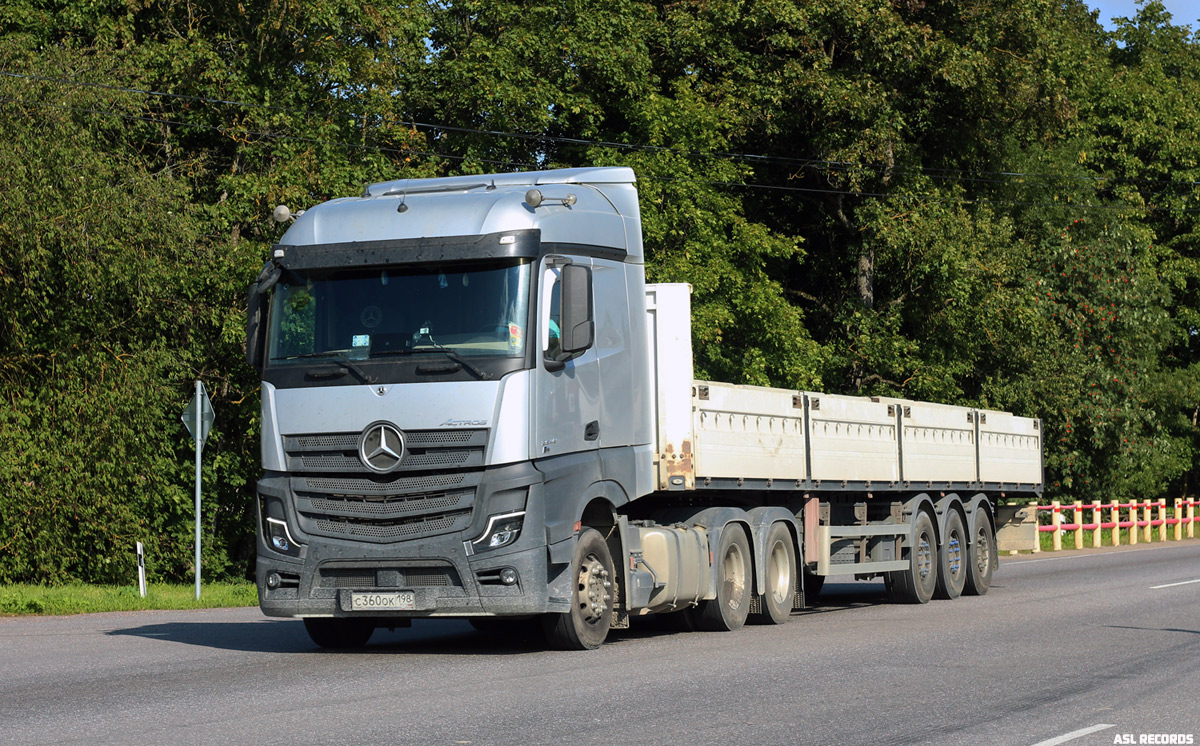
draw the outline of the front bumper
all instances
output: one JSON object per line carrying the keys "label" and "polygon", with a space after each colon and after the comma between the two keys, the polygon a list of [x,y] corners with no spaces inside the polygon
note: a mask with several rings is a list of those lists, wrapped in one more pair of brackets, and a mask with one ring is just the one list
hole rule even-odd
{"label": "front bumper", "polygon": [[[483,474],[469,527],[448,533],[398,541],[370,541],[303,534],[287,475],[277,475],[260,480],[258,492],[284,506],[291,555],[277,550],[264,535],[265,516],[260,510],[256,572],[260,606],[266,615],[276,617],[319,617],[364,615],[395,618],[505,616],[568,611],[569,599],[551,597],[550,566],[546,542],[542,484],[536,471],[511,467]],[[512,510],[514,484],[527,491],[521,532],[513,543],[491,551],[467,547],[486,533],[490,519]],[[351,611],[351,594],[358,592],[383,593],[412,592],[412,610]]]}

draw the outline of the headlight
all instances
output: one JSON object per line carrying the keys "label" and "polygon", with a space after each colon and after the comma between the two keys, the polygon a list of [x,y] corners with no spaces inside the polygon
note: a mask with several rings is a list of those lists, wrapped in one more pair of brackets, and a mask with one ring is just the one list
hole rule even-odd
{"label": "headlight", "polygon": [[512,544],[519,537],[525,512],[520,512],[492,516],[489,520],[488,526],[480,537],[473,541],[463,543],[469,555],[479,552],[492,550]]}
{"label": "headlight", "polygon": [[296,541],[291,535],[284,516],[282,503],[276,499],[260,496],[260,507],[262,514],[262,528],[264,541],[273,551],[292,557],[302,557],[304,545]]}

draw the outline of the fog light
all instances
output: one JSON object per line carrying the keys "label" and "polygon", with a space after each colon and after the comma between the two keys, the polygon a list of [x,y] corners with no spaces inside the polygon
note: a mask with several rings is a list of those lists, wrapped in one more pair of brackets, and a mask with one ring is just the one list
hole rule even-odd
{"label": "fog light", "polygon": [[511,568],[505,568],[500,571],[500,578],[503,584],[506,585],[511,586],[516,584],[518,579],[517,572]]}
{"label": "fog light", "polygon": [[270,589],[276,589],[280,587],[282,580],[281,576],[276,572],[270,572],[266,579],[266,586]]}
{"label": "fog light", "polygon": [[282,552],[288,552],[290,545],[285,537],[276,535],[271,537],[273,546],[278,550]]}

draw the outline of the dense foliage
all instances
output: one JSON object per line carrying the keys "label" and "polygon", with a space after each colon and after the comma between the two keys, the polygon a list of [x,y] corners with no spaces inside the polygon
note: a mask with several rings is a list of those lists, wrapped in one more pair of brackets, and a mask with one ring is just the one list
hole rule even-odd
{"label": "dense foliage", "polygon": [[651,279],[693,283],[698,375],[722,380],[985,405],[1045,420],[1047,492],[1063,499],[1157,497],[1190,489],[1200,413],[1200,199],[1200,39],[1151,2],[1109,34],[1079,0],[562,0],[552,3],[482,0],[386,5],[355,0],[179,2],[175,0],[16,0],[0,8],[0,477],[0,582],[128,581],[134,541],[146,542],[151,577],[186,579],[191,571],[191,445],[178,418],[198,377],[212,390],[218,417],[205,457],[205,565],[208,576],[243,576],[253,559],[251,501],[257,472],[257,381],[241,358],[243,294],[281,230],[269,218],[274,205],[306,206],[381,179],[593,164],[633,166],[639,177]]}

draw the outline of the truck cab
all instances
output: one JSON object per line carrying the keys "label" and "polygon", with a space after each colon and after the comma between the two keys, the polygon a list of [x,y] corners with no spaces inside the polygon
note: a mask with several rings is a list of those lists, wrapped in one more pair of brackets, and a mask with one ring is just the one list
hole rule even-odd
{"label": "truck cab", "polygon": [[571,605],[570,561],[580,520],[614,523],[613,509],[651,489],[653,470],[650,395],[643,383],[648,369],[640,218],[632,171],[624,167],[373,183],[358,197],[330,201],[303,212],[283,235],[250,293],[247,356],[262,378],[262,478],[258,484],[258,580],[261,607],[267,615],[305,618],[315,640],[350,642],[370,625],[422,616],[485,617],[565,612]]}

